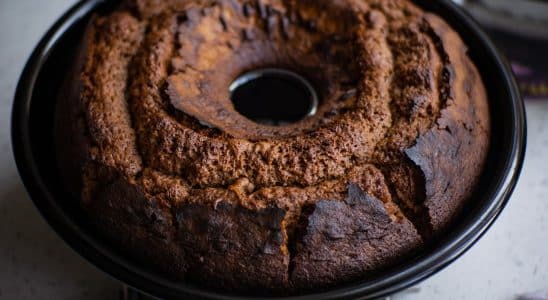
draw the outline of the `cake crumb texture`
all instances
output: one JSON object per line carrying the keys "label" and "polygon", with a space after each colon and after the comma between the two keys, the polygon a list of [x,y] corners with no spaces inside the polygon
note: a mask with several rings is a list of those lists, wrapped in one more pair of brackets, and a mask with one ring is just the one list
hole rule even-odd
{"label": "cake crumb texture", "polygon": [[[57,106],[56,137],[60,170],[95,228],[119,249],[150,268],[182,281],[219,290],[282,294],[329,288],[371,275],[410,256],[448,230],[462,210],[478,182],[489,150],[490,120],[487,97],[480,74],[467,55],[467,48],[457,33],[438,16],[428,13],[406,0],[125,0],[114,12],[94,17],[85,31],[80,54]],[[231,103],[228,87],[236,77],[251,70],[268,67],[287,68],[311,80],[321,99],[317,114],[298,122],[281,126],[260,125],[239,114]]]}

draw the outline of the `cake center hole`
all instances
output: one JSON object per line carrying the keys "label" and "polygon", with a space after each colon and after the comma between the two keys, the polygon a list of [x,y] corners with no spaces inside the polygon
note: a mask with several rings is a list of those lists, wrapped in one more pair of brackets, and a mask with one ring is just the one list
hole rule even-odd
{"label": "cake center hole", "polygon": [[315,90],[308,80],[296,73],[287,70],[279,69],[261,69],[246,73],[237,78],[229,87],[230,96],[236,110],[241,114],[249,119],[261,124],[279,126],[297,122],[316,113],[318,105],[318,97]]}

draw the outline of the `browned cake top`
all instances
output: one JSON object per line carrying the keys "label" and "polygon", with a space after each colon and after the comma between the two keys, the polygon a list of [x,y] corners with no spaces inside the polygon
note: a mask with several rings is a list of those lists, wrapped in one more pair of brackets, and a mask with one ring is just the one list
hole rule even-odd
{"label": "browned cake top", "polygon": [[[176,1],[134,0],[125,2],[117,11],[96,19],[89,30],[83,70],[80,119],[85,129],[83,200],[90,206],[99,196],[98,187],[119,180],[139,188],[143,195],[167,211],[161,231],[172,238],[174,224],[182,220],[177,207],[195,203],[214,205],[224,203],[252,210],[281,209],[283,215],[272,214],[281,235],[274,247],[280,252],[291,279],[305,286],[340,280],[323,274],[348,269],[348,277],[354,276],[353,265],[368,265],[360,270],[374,268],[379,264],[363,260],[331,265],[318,264],[317,275],[306,269],[316,248],[320,255],[335,255],[360,244],[356,241],[331,247],[329,241],[342,239],[366,225],[385,229],[406,224],[400,232],[410,232],[386,242],[387,248],[408,244],[414,247],[450,222],[469,195],[481,171],[488,147],[489,119],[486,96],[479,74],[467,57],[466,48],[457,34],[437,16],[424,12],[405,0],[258,0]],[[270,126],[256,123],[239,114],[230,100],[228,85],[240,74],[266,66],[289,69],[309,79],[319,92],[321,103],[315,115],[290,125]],[[368,234],[370,239],[384,237],[382,229]],[[335,230],[328,224],[339,224]]]}

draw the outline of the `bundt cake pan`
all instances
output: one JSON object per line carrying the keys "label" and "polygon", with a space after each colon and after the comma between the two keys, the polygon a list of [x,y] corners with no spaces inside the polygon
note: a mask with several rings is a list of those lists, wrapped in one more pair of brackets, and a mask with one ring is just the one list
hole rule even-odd
{"label": "bundt cake pan", "polygon": [[[53,130],[55,101],[65,76],[70,69],[72,60],[88,19],[95,12],[103,12],[111,10],[117,1],[82,0],[69,11],[50,29],[34,51],[27,64],[20,79],[14,102],[12,121],[13,148],[20,174],[31,197],[42,214],[65,241],[84,257],[111,275],[127,284],[152,295],[168,299],[179,298],[235,299],[245,295],[221,294],[189,285],[172,281],[143,267],[138,262],[128,259],[100,238],[84,220],[77,201],[65,193],[55,161]],[[462,37],[469,48],[469,54],[479,70],[487,88],[492,120],[491,150],[479,186],[458,222],[446,234],[420,253],[409,259],[359,281],[315,294],[296,295],[292,298],[303,299],[375,298],[389,294],[410,286],[430,276],[454,261],[475,243],[496,219],[510,197],[518,178],[524,157],[526,129],[523,103],[509,68],[489,39],[472,19],[449,0],[414,0],[418,5],[443,17]]]}

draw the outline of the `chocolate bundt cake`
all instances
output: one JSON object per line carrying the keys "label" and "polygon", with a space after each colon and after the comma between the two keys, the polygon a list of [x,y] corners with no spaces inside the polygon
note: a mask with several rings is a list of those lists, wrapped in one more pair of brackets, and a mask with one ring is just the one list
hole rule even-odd
{"label": "chocolate bundt cake", "polygon": [[[87,28],[80,52],[57,107],[56,132],[59,165],[68,189],[77,195],[90,223],[120,251],[152,269],[176,279],[221,290],[254,292],[293,293],[355,281],[405,259],[445,232],[459,214],[478,181],[489,149],[490,127],[487,98],[481,78],[458,34],[437,16],[422,10],[407,0],[125,0],[113,12],[94,17]],[[241,74],[263,68],[278,68],[293,71],[310,81],[319,95],[318,112],[297,122],[275,126],[255,122],[239,113],[231,101],[229,86]]]}

